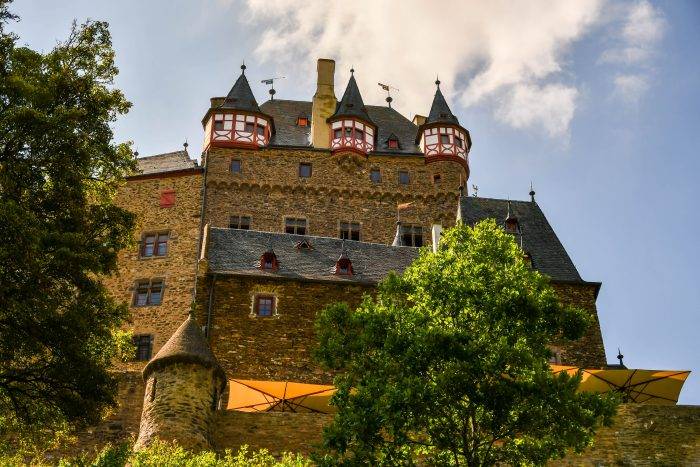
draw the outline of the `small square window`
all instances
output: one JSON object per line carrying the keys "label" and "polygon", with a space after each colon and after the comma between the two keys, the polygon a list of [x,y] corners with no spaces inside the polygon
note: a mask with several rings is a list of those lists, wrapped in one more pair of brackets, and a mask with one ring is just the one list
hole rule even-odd
{"label": "small square window", "polygon": [[433,177],[433,183],[435,184],[439,184],[441,181],[441,174],[434,174]]}
{"label": "small square window", "polygon": [[399,184],[404,185],[408,185],[410,180],[409,173],[406,171],[400,171],[398,172]]}
{"label": "small square window", "polygon": [[305,235],[307,228],[307,223],[306,219],[300,218],[285,218],[285,233],[290,234]]}
{"label": "small square window", "polygon": [[370,174],[370,180],[374,183],[380,183],[381,181],[381,173],[379,169],[371,169]]}
{"label": "small square window", "polygon": [[388,147],[394,149],[398,149],[399,145],[398,142],[398,140],[393,138],[388,140]]}
{"label": "small square window", "polygon": [[162,301],[163,287],[163,281],[160,279],[155,279],[151,280],[142,280],[137,282],[135,288],[133,303],[134,306],[145,306],[160,305]]}
{"label": "small square window", "polygon": [[152,349],[153,337],[148,334],[143,335],[136,335],[132,337],[132,342],[135,347],[135,361],[150,361],[152,354]]}
{"label": "small square window", "polygon": [[305,117],[300,116],[297,120],[297,126],[302,127],[307,127],[309,123],[309,121],[307,117]]}
{"label": "small square window", "polygon": [[176,197],[175,194],[175,190],[165,190],[160,193],[160,207],[164,208],[168,208],[174,206]]}
{"label": "small square window", "polygon": [[258,124],[256,128],[257,135],[263,137],[264,137],[265,131],[265,126],[263,125]]}
{"label": "small square window", "polygon": [[334,133],[334,139],[338,139],[342,137],[342,129],[340,128],[336,129],[335,128],[333,135]]}
{"label": "small square window", "polygon": [[224,122],[221,120],[216,120],[214,123],[214,129],[218,131],[220,131],[224,130]]}
{"label": "small square window", "polygon": [[240,159],[232,159],[230,163],[230,172],[234,174],[240,174],[242,170],[242,163]]}
{"label": "small square window", "polygon": [[142,242],[141,253],[141,258],[146,258],[155,256],[160,257],[167,255],[168,247],[169,233],[165,232],[166,233],[152,233],[144,234]]}
{"label": "small square window", "polygon": [[347,137],[352,137],[352,128],[350,127],[345,127],[344,130],[344,135]]}
{"label": "small square window", "polygon": [[310,178],[312,174],[312,164],[310,163],[300,163],[299,166],[299,177],[304,178]]}
{"label": "small square window", "polygon": [[254,310],[256,315],[260,317],[269,317],[274,315],[275,311],[275,296],[266,296],[260,295],[255,297],[255,305]]}
{"label": "small square window", "polygon": [[252,133],[253,132],[255,127],[254,123],[250,122],[246,122],[244,127],[244,131],[248,133]]}
{"label": "small square window", "polygon": [[231,216],[229,223],[229,228],[233,229],[250,230],[251,218],[248,216]]}
{"label": "small square window", "polygon": [[359,223],[355,222],[340,222],[340,238],[345,239],[359,241],[360,239],[360,231],[361,227]]}
{"label": "small square window", "polygon": [[402,242],[404,246],[408,246],[419,247],[423,245],[422,227],[415,225],[406,224],[401,226]]}
{"label": "small square window", "polygon": [[450,136],[447,134],[441,134],[440,136],[440,140],[441,144],[450,144]]}
{"label": "small square window", "polygon": [[463,148],[463,141],[460,137],[455,135],[454,137],[455,145],[456,145],[460,148]]}
{"label": "small square window", "polygon": [[364,131],[359,129],[355,129],[355,139],[364,140]]}

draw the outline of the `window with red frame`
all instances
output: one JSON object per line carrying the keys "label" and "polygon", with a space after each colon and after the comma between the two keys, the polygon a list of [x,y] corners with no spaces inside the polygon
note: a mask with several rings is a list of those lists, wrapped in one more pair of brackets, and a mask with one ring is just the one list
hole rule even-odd
{"label": "window with red frame", "polygon": [[270,271],[275,271],[278,267],[278,263],[274,252],[268,251],[263,254],[260,260],[260,269]]}
{"label": "window with red frame", "polygon": [[306,127],[309,125],[309,121],[307,117],[303,116],[299,116],[297,120],[297,126],[302,127]]}
{"label": "window with red frame", "polygon": [[441,144],[450,144],[450,136],[447,134],[441,134],[440,136],[440,140]]}
{"label": "window with red frame", "polygon": [[244,127],[244,131],[248,133],[252,133],[253,132],[255,127],[254,123],[250,122],[246,122]]}
{"label": "window with red frame", "polygon": [[263,317],[272,317],[275,313],[275,303],[276,301],[274,296],[264,295],[259,295],[255,297],[254,310],[256,316]]}
{"label": "window with red frame", "polygon": [[393,138],[388,140],[388,147],[394,149],[398,149],[399,147],[399,143],[397,139]]}
{"label": "window with red frame", "polygon": [[168,208],[174,206],[176,197],[175,190],[163,190],[160,194],[160,207],[164,208]]}
{"label": "window with red frame", "polygon": [[351,261],[348,257],[343,257],[338,260],[336,264],[335,273],[337,275],[348,275],[348,276],[353,274]]}

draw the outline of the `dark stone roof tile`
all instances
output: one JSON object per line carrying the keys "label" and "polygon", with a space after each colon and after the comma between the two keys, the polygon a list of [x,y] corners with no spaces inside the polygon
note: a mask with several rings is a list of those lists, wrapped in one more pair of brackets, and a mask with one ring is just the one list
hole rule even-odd
{"label": "dark stone roof tile", "polygon": [[189,157],[188,152],[184,150],[138,158],[137,163],[139,173],[144,175],[182,170],[199,167],[197,162]]}

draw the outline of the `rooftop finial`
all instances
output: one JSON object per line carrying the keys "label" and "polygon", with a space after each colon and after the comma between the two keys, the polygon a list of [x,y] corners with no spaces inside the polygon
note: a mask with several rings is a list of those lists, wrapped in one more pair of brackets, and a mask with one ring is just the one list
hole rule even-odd
{"label": "rooftop finial", "polygon": [[244,74],[247,67],[246,66],[244,61],[243,60],[241,67],[240,67],[242,71],[242,74]]}
{"label": "rooftop finial", "polygon": [[624,367],[623,361],[624,355],[622,355],[619,346],[618,348],[618,353],[617,358],[621,364],[619,365]]}
{"label": "rooftop finial", "polygon": [[351,67],[350,71],[352,76],[353,74],[354,76],[354,67]]}
{"label": "rooftop finial", "polygon": [[134,153],[134,156],[137,157],[139,156],[139,153],[137,149]]}
{"label": "rooftop finial", "polygon": [[186,138],[183,144],[184,151],[187,152],[187,149],[189,145],[187,141],[187,140]]}
{"label": "rooftop finial", "polygon": [[535,190],[534,192],[532,181],[530,183],[530,190],[529,194],[532,202],[535,202]]}
{"label": "rooftop finial", "polygon": [[437,86],[439,90],[440,83],[441,85],[441,81],[439,80],[439,76],[436,75],[436,79],[435,83]]}

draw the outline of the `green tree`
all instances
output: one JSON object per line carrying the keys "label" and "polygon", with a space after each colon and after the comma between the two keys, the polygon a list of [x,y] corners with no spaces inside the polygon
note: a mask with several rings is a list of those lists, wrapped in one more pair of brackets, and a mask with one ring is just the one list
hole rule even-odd
{"label": "green tree", "polygon": [[89,22],[73,28],[67,39],[45,54],[17,45],[18,38],[7,30],[8,22],[17,19],[8,12],[8,1],[0,0],[0,430],[6,432],[11,429],[36,427],[52,428],[63,423],[94,422],[114,398],[116,383],[107,370],[116,349],[113,333],[128,311],[109,297],[99,278],[115,270],[117,251],[130,242],[134,216],[111,203],[118,183],[134,168],[135,161],[128,144],[114,145],[111,124],[131,106],[112,84],[117,71],[107,23]]}
{"label": "green tree", "polygon": [[324,432],[324,448],[316,460],[325,465],[414,464],[418,459],[427,464],[480,466],[504,463],[516,465],[540,465],[553,458],[563,457],[568,449],[580,450],[591,443],[596,427],[610,422],[616,407],[615,397],[575,392],[581,376],[553,375],[547,362],[551,355],[548,345],[553,339],[579,339],[592,321],[586,311],[562,306],[545,277],[528,267],[513,237],[490,220],[472,227],[460,226],[445,231],[437,253],[425,248],[402,275],[391,275],[380,284],[375,298],[367,297],[354,312],[345,304],[333,304],[320,313],[315,326],[321,343],[316,356],[326,367],[339,371],[333,403],[339,408],[333,422]]}

